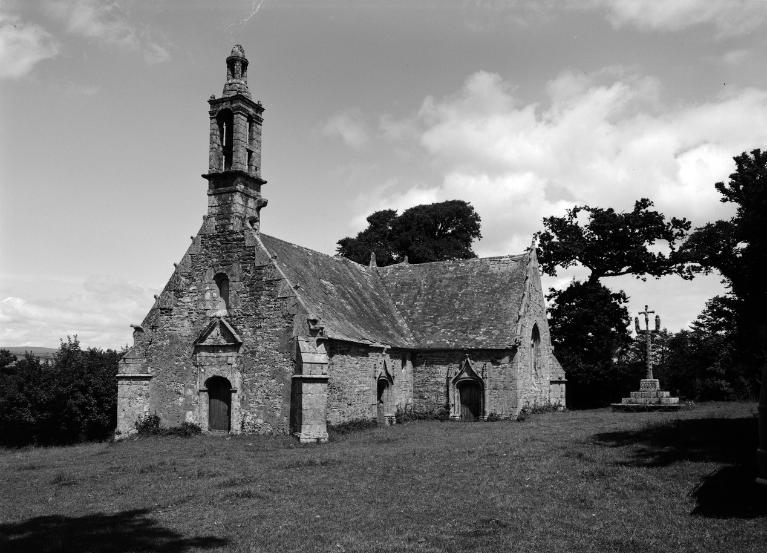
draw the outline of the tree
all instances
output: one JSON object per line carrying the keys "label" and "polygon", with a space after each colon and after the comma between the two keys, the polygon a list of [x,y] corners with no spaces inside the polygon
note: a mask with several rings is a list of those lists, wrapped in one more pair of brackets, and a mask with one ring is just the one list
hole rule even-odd
{"label": "tree", "polygon": [[372,252],[376,253],[376,261],[379,266],[384,266],[395,263],[395,253],[392,241],[392,226],[398,215],[395,210],[388,209],[375,212],[367,217],[368,227],[359,233],[354,238],[350,237],[343,238],[337,242],[338,246],[337,252],[341,255],[361,264],[368,263]]}
{"label": "tree", "polygon": [[[665,241],[673,254],[677,242],[682,239],[690,228],[690,221],[674,218],[667,222],[664,215],[648,209],[654,205],[649,199],[643,198],[635,202],[632,212],[617,213],[611,208],[602,208],[586,206],[577,206],[569,210],[564,217],[548,217],[543,220],[546,230],[539,234],[540,261],[542,269],[551,276],[555,276],[557,267],[566,268],[579,263],[590,271],[589,281],[598,282],[601,278],[631,274],[639,278],[649,275],[659,277],[679,269],[664,253],[650,251],[649,247],[659,241]],[[587,216],[587,222],[582,223],[583,215]]]}
{"label": "tree", "polygon": [[116,424],[116,383],[117,365],[121,354],[113,350],[81,349],[77,338],[68,338],[62,343],[51,364],[41,362],[39,358],[29,354],[15,363],[0,368],[0,442],[15,445],[30,443],[50,444],[75,442],[90,439],[102,439],[108,437]]}
{"label": "tree", "polygon": [[616,373],[613,366],[613,359],[617,352],[631,343],[626,329],[630,321],[626,307],[627,297],[623,292],[612,292],[598,282],[574,282],[561,291],[551,290],[548,298],[552,303],[549,313],[550,319],[549,324],[555,352],[565,368],[568,380],[568,406],[575,408],[597,407],[615,401],[630,383],[635,383],[643,372],[643,365],[637,369],[628,365],[624,366],[625,370]]}
{"label": "tree", "polygon": [[[716,296],[708,301],[705,307],[688,329],[672,334],[664,330],[652,337],[652,355],[655,372],[664,382],[664,388],[670,390],[672,395],[697,401],[714,400],[753,399],[757,386],[755,375],[744,374],[734,361],[735,351],[734,331],[732,327],[734,316],[732,298],[725,296]],[[643,367],[645,362],[645,342],[641,335],[619,354],[617,364],[620,371],[631,370],[630,366]]]}
{"label": "tree", "polygon": [[367,219],[369,226],[354,237],[347,237],[338,241],[337,253],[361,264],[369,263],[371,252],[375,252],[376,262],[379,266],[383,266],[403,261],[406,255],[410,263],[419,263],[477,257],[472,248],[473,241],[481,238],[480,225],[481,219],[470,204],[461,200],[452,200],[444,202],[417,206],[407,209],[399,216],[395,210],[384,210],[373,213]]}
{"label": "tree", "polygon": [[685,243],[676,256],[679,261],[685,263],[690,274],[707,273],[714,269],[719,271],[731,293],[739,361],[755,370],[762,363],[765,356],[763,345],[767,340],[767,327],[764,322],[764,314],[767,309],[767,286],[763,285],[767,270],[767,174],[767,152],[756,149],[735,157],[736,171],[730,175],[728,182],[719,182],[714,185],[722,196],[720,202],[736,204],[736,213],[731,219],[717,221],[696,229]]}
{"label": "tree", "polygon": [[16,362],[16,357],[9,350],[5,349],[0,349],[0,371],[11,364]]}
{"label": "tree", "polygon": [[[548,298],[553,304],[550,314],[550,324],[556,353],[565,368],[568,379],[568,404],[572,407],[592,407],[616,401],[641,377],[642,371],[630,362],[616,364],[616,359],[632,342],[627,328],[630,321],[626,308],[627,298],[624,292],[613,293],[600,283],[602,278],[631,274],[640,279],[648,275],[657,277],[674,272],[682,272],[672,259],[677,244],[691,227],[688,220],[673,218],[668,222],[664,215],[650,209],[654,204],[648,199],[636,200],[633,211],[620,213],[611,208],[577,206],[567,211],[564,217],[548,217],[543,220],[545,231],[539,234],[539,260],[545,273],[555,277],[558,268],[567,268],[579,264],[590,271],[585,283],[575,281],[563,291],[550,290]],[[672,253],[668,256],[649,248],[660,241],[666,242]]]}
{"label": "tree", "polygon": [[[767,308],[767,287],[764,282],[767,266],[767,161],[767,153],[755,148],[749,153],[745,152],[735,157],[736,171],[729,176],[728,182],[716,182],[715,187],[722,196],[719,201],[736,205],[736,214],[728,221],[718,221],[697,229],[679,253],[682,260],[687,261],[692,272],[719,270],[735,301],[736,360],[746,374],[757,375],[761,366],[761,380],[760,403],[767,401],[767,322],[764,315]],[[759,449],[757,454],[760,478],[767,483],[767,411],[761,409],[759,419]]]}

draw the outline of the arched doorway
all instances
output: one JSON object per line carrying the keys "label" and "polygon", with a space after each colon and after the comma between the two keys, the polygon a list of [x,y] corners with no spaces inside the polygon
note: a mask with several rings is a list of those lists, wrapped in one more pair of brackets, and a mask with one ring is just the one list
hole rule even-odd
{"label": "arched doorway", "polygon": [[214,431],[222,431],[229,432],[231,428],[231,383],[225,378],[216,376],[211,378],[207,381],[207,385],[209,400],[209,430]]}
{"label": "arched doorway", "polygon": [[475,421],[482,417],[482,388],[480,384],[472,379],[457,383],[460,399],[460,420],[467,421]]}

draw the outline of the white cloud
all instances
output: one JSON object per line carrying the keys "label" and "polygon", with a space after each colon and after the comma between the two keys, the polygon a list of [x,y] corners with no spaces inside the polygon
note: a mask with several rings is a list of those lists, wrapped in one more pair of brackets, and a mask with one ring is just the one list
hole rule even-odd
{"label": "white cloud", "polygon": [[7,296],[0,300],[0,346],[24,345],[55,346],[61,338],[77,334],[84,346],[119,347],[131,343],[130,323],[139,324],[152,304],[152,290],[147,287],[107,277],[91,277],[73,289],[69,283],[47,283],[47,287],[68,290],[67,294],[55,297],[28,299],[15,296]]}
{"label": "white cloud", "polygon": [[579,7],[598,7],[607,11],[610,22],[616,27],[631,25],[643,30],[675,31],[696,25],[709,24],[714,26],[720,36],[733,35],[749,32],[763,23],[767,17],[767,2],[760,0],[593,0],[589,3],[574,3]]}
{"label": "white cloud", "polygon": [[18,78],[28,74],[38,62],[56,56],[59,51],[59,45],[52,35],[41,26],[25,22],[16,17],[0,13],[0,78]]}
{"label": "white cloud", "polygon": [[168,61],[170,58],[170,52],[165,48],[155,43],[150,43],[144,48],[143,53],[144,58],[147,63],[152,64],[162,63]]}
{"label": "white cloud", "polygon": [[331,116],[322,129],[323,134],[330,136],[338,136],[349,147],[355,149],[361,149],[368,143],[369,137],[367,125],[361,112],[357,109],[349,109]]}
{"label": "white cloud", "polygon": [[[478,72],[468,78],[460,91],[441,99],[427,97],[414,115],[402,121],[383,118],[383,134],[395,148],[423,149],[427,164],[437,175],[437,183],[410,185],[391,180],[370,195],[369,191],[355,201],[358,212],[355,223],[382,206],[403,209],[414,204],[460,198],[471,202],[482,217],[483,239],[477,249],[483,256],[513,252],[525,247],[545,216],[563,213],[566,207],[581,203],[631,210],[634,200],[648,196],[666,216],[685,216],[700,224],[729,215],[728,207],[721,203],[712,184],[727,177],[733,168],[732,156],[767,143],[767,92],[754,89],[739,90],[703,103],[666,108],[660,103],[661,90],[656,80],[612,70],[591,74],[564,73],[547,84],[547,103],[522,105],[514,96],[511,87],[497,74]],[[389,132],[393,129],[409,129],[406,133]]]}
{"label": "white cloud", "polygon": [[47,0],[45,10],[49,15],[63,22],[67,32],[90,39],[94,39],[130,51],[141,51],[147,63],[161,63],[171,58],[167,48],[158,43],[147,30],[139,27],[130,21],[118,2],[114,1],[84,0]]}

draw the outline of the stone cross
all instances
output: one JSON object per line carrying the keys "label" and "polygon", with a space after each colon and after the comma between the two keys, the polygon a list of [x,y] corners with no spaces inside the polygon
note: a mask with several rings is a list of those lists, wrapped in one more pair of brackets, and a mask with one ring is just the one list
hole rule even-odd
{"label": "stone cross", "polygon": [[[651,311],[646,304],[645,306],[645,310],[639,313],[640,315],[644,315],[645,323],[646,354],[646,362],[647,366],[645,379],[653,379],[651,352],[651,336],[652,332],[659,332],[660,328],[660,319],[657,314],[655,318],[655,329],[651,331],[649,323],[649,315],[655,313],[655,311]],[[638,318],[635,318],[635,323],[637,334],[641,331]]]}

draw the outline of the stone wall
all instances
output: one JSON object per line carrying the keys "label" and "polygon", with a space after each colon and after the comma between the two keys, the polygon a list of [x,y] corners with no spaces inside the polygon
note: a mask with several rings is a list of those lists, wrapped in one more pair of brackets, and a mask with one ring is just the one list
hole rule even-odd
{"label": "stone wall", "polygon": [[330,359],[329,371],[327,419],[329,424],[339,424],[355,420],[372,420],[377,418],[377,380],[385,374],[391,386],[391,403],[386,406],[387,414],[394,415],[397,411],[411,409],[413,394],[413,367],[410,354],[407,350],[393,350],[336,340],[329,340],[328,351]]}
{"label": "stone wall", "polygon": [[[543,294],[537,263],[532,263],[529,272],[519,329],[520,343],[518,348],[516,361],[519,378],[519,406],[543,405],[555,402],[551,395],[552,388],[550,384],[551,374],[551,368],[554,363],[546,311],[545,298]],[[534,359],[533,334],[536,326],[540,339],[538,360]],[[557,391],[558,395],[564,395],[564,389]]]}
{"label": "stone wall", "polygon": [[327,347],[330,360],[329,370],[327,419],[329,424],[334,425],[354,420],[373,420],[376,416],[376,369],[380,367],[385,358],[381,348],[375,348],[355,343],[330,340]]}
{"label": "stone wall", "polygon": [[[130,427],[129,419],[139,417],[139,410],[159,414],[163,426],[174,426],[186,421],[207,426],[207,399],[204,382],[212,376],[222,376],[232,384],[232,432],[288,432],[291,382],[294,366],[292,337],[296,310],[291,298],[279,296],[281,277],[267,258],[256,259],[258,247],[251,228],[246,225],[230,225],[230,221],[221,221],[226,227],[218,230],[214,217],[207,217],[205,223],[142,324],[143,332],[137,334],[133,352],[141,352],[144,367],[152,377],[148,385],[149,404],[135,409],[121,401],[120,409],[126,410],[124,428]],[[222,316],[237,332],[242,344],[224,344],[223,350],[195,344],[205,327]],[[229,309],[224,305],[213,277],[223,272],[229,277]]]}
{"label": "stone wall", "polygon": [[482,380],[484,396],[484,416],[497,415],[505,418],[516,415],[518,409],[517,390],[517,375],[513,350],[472,350],[465,352],[454,350],[433,350],[413,352],[413,410],[422,413],[433,413],[443,409],[447,409],[450,403],[450,393],[454,392],[452,379],[461,371],[467,352],[473,369]]}
{"label": "stone wall", "polygon": [[388,353],[390,358],[389,369],[394,379],[394,410],[400,412],[405,412],[413,410],[413,370],[412,355],[410,351],[406,350],[390,350]]}

